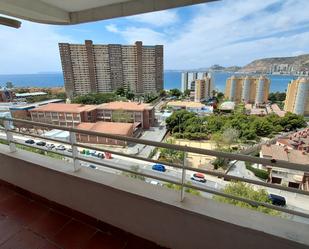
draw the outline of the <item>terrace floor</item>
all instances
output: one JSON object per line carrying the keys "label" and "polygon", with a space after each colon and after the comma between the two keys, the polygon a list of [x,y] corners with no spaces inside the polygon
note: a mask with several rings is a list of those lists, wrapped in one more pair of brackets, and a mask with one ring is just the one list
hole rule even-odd
{"label": "terrace floor", "polygon": [[0,249],[97,249],[156,249],[163,248],[151,242],[138,237],[78,212],[50,201],[9,184],[0,181]]}

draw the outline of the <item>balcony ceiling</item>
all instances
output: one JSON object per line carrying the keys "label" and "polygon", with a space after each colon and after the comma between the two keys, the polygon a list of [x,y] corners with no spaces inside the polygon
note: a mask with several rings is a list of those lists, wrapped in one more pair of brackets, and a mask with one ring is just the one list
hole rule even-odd
{"label": "balcony ceiling", "polygon": [[14,17],[41,23],[54,24],[75,24],[108,19],[113,18],[138,14],[184,6],[207,2],[213,1],[215,0],[26,0],[0,0],[0,13]]}

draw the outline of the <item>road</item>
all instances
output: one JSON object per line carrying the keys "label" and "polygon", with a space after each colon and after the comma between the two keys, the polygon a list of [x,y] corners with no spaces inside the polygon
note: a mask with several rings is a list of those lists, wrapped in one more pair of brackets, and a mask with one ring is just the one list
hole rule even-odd
{"label": "road", "polygon": [[246,169],[246,166],[244,161],[233,161],[234,164],[230,169],[227,174],[228,175],[230,175],[245,178],[254,180],[259,181],[261,181],[262,180],[257,177],[250,171]]}
{"label": "road", "polygon": [[[160,126],[156,127],[152,127],[148,130],[144,131],[142,136],[139,138],[141,139],[153,141],[157,142],[161,142],[166,134],[167,132],[167,130],[165,126]],[[154,148],[155,147],[141,144],[135,144],[133,145],[129,145],[127,150],[127,154],[139,155],[139,156],[144,158],[148,158],[151,152]]]}

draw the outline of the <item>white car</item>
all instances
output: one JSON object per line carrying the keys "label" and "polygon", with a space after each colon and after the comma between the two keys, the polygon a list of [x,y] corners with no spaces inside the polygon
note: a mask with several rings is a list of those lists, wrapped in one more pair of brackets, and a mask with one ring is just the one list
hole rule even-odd
{"label": "white car", "polygon": [[58,145],[56,148],[56,150],[58,150],[62,151],[66,150],[65,146],[63,145]]}

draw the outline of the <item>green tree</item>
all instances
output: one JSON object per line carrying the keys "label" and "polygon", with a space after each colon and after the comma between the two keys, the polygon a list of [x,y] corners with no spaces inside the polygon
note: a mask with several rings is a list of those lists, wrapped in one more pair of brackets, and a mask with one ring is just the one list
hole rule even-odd
{"label": "green tree", "polygon": [[185,97],[189,97],[191,92],[189,89],[186,89],[183,94]]}
{"label": "green tree", "polygon": [[180,90],[176,88],[172,89],[170,89],[169,92],[171,96],[180,97],[182,94]]}
{"label": "green tree", "polygon": [[163,89],[162,88],[159,92],[159,96],[161,97],[165,97],[167,94],[165,90]]}
{"label": "green tree", "polygon": [[225,129],[222,135],[222,141],[229,145],[229,146],[234,143],[236,142],[239,137],[239,131],[233,128],[228,128],[226,129]]}
{"label": "green tree", "polygon": [[217,97],[220,103],[224,98],[224,93],[220,92],[219,92],[217,93]]}
{"label": "green tree", "polygon": [[[259,202],[271,204],[271,202],[268,197],[268,193],[264,189],[254,190],[252,186],[248,184],[241,182],[232,182],[225,187],[223,191],[224,193],[238,197],[243,197],[243,198]],[[245,207],[251,209],[257,210],[267,214],[274,215],[280,215],[281,213],[275,210],[261,206],[256,207],[244,202],[220,196],[215,196],[214,199],[218,201],[235,205],[241,207]]]}
{"label": "green tree", "polygon": [[257,135],[260,136],[264,137],[265,136],[269,136],[273,131],[273,125],[268,121],[264,119],[258,119],[254,121],[253,126],[255,128],[256,132]]}
{"label": "green tree", "polygon": [[14,88],[14,84],[11,82],[6,82],[6,88],[10,89]]}
{"label": "green tree", "polygon": [[99,104],[106,103],[118,100],[118,98],[116,94],[114,93],[91,93],[84,95],[75,97],[72,101],[72,103],[87,104]]}
{"label": "green tree", "polygon": [[[176,163],[180,163],[183,161],[184,157],[184,152],[175,150],[174,149],[164,148],[159,148],[160,154],[160,160],[163,161]],[[168,139],[166,142],[166,143],[171,144],[175,144],[175,143],[174,139]]]}
{"label": "green tree", "polygon": [[125,97],[125,89],[122,87],[118,88],[115,92],[115,94],[116,94],[123,97],[124,95]]}

